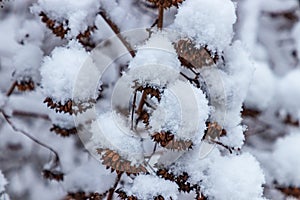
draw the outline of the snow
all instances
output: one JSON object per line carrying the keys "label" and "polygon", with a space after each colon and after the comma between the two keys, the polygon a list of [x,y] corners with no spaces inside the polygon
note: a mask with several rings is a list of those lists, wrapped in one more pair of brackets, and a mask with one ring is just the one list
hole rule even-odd
{"label": "snow", "polygon": [[16,35],[16,38],[18,42],[22,42],[26,45],[27,44],[33,44],[39,46],[41,46],[45,35],[44,32],[44,28],[42,22],[38,21],[36,19],[32,20],[27,20],[23,22],[19,30]]}
{"label": "snow", "polygon": [[255,65],[255,69],[252,81],[245,102],[245,106],[246,104],[247,108],[251,108],[261,110],[265,110],[271,103],[276,93],[277,85],[278,81],[277,78],[271,70],[268,64],[267,63],[259,62],[255,62],[254,67]]}
{"label": "snow", "polygon": [[169,131],[175,135],[179,138],[185,140],[193,140],[194,143],[199,142],[202,138],[204,134],[206,127],[205,123],[208,117],[210,110],[207,99],[201,90],[196,88],[188,83],[179,80],[169,87],[170,88],[165,89],[160,103],[153,112],[150,121],[151,128],[152,132]]}
{"label": "snow", "polygon": [[235,147],[240,147],[243,145],[244,137],[243,132],[244,128],[240,124],[242,119],[241,116],[241,108],[244,100],[245,100],[254,70],[253,64],[248,53],[245,49],[240,41],[236,41],[229,47],[225,49],[224,56],[226,62],[225,66],[217,69],[204,69],[204,78],[208,85],[208,89],[213,109],[210,120],[218,122],[227,132],[227,136],[221,138],[222,143],[228,145]]}
{"label": "snow", "polygon": [[281,110],[281,111],[286,112],[291,115],[294,119],[300,119],[300,92],[299,88],[300,80],[300,71],[299,69],[296,69],[292,70],[282,78],[279,82],[278,93],[276,97],[277,100],[279,105],[278,105]]}
{"label": "snow", "polygon": [[[2,173],[1,169],[0,172],[0,194],[2,194],[2,192],[6,191],[5,190],[5,186],[7,185],[7,181]],[[0,196],[1,198],[1,195]]]}
{"label": "snow", "polygon": [[[164,11],[164,28],[169,27],[171,31],[149,28],[157,18],[157,9],[152,9],[148,0],[90,0],[74,2],[70,0],[13,0],[3,1],[4,9],[0,8],[0,108],[10,115],[14,125],[57,151],[61,162],[56,168],[66,175],[60,183],[44,179],[41,175],[41,167],[51,169],[53,162],[49,162],[51,153],[11,127],[0,114],[0,162],[7,181],[0,171],[0,199],[8,199],[4,189],[10,192],[12,198],[17,199],[24,197],[31,199],[64,199],[68,191],[103,192],[113,186],[116,176],[97,161],[101,155],[95,154],[95,161],[79,143],[78,137],[62,138],[49,131],[52,123],[67,128],[74,128],[73,116],[53,113],[42,102],[48,96],[63,103],[68,100],[83,101],[95,97],[101,80],[103,92],[95,107],[76,116],[78,125],[85,125],[81,138],[89,152],[96,153],[97,148],[109,148],[135,164],[144,163],[153,152],[146,170],[152,172],[150,166],[156,170],[162,166],[167,168],[174,174],[178,175],[186,171],[189,175],[188,182],[199,185],[201,191],[210,199],[290,199],[276,189],[274,182],[283,187],[300,187],[299,154],[300,133],[296,123],[287,124],[289,114],[292,121],[300,121],[299,62],[300,43],[299,0],[242,0],[184,0],[178,10],[174,7]],[[196,193],[179,192],[176,184],[153,175],[124,176],[117,187],[142,199],[150,199],[161,194],[166,199],[193,199]],[[196,88],[180,75],[180,71],[194,75],[186,68],[182,68],[173,45],[177,39],[190,39],[197,48],[204,46],[218,55],[218,63],[195,70],[200,76],[201,90]],[[150,109],[150,124],[146,129],[140,124],[134,132],[130,128],[130,115],[134,91],[138,86],[149,86],[162,91],[160,103],[155,97],[146,99],[156,109]],[[177,138],[193,140],[193,148],[186,151],[174,151],[158,146],[153,153],[154,143],[149,134],[163,130],[170,130]],[[216,122],[226,130],[226,135],[216,139],[223,144],[236,149],[230,154],[228,150],[220,145],[200,142],[206,128],[205,121]],[[76,35],[92,25],[98,26],[91,38],[95,44],[102,43],[97,51],[89,53],[75,40]],[[101,10],[119,27],[120,31],[130,30],[122,35],[136,51],[136,56],[132,58],[100,14]],[[5,95],[13,81],[30,77],[37,83],[35,90],[28,92],[14,91],[9,97]],[[64,39],[56,37],[41,20],[41,12],[70,30]],[[247,116],[243,121],[241,114],[242,106],[263,112],[256,117]],[[105,71],[100,80],[99,70]],[[120,79],[120,68],[125,71]],[[30,114],[21,116],[18,112]],[[142,96],[140,91],[137,100]],[[176,39],[172,38],[175,31]]]}
{"label": "snow", "polygon": [[143,153],[142,144],[140,138],[133,135],[136,133],[131,133],[130,127],[124,125],[124,121],[122,121],[121,116],[116,114],[109,112],[100,115],[97,119],[97,121],[94,121],[91,126],[92,137],[90,142],[92,143],[90,149],[92,152],[99,148],[104,148],[104,149],[108,148],[117,152],[126,159],[131,161],[134,163],[139,163],[143,162]]}
{"label": "snow", "polygon": [[25,79],[30,78],[35,82],[40,80],[39,68],[40,68],[43,56],[43,52],[42,51],[39,47],[32,44],[26,44],[28,45],[21,46],[17,51],[14,57],[13,58],[13,64],[16,69],[14,75],[17,79],[21,79],[21,81],[24,77]]}
{"label": "snow", "polygon": [[224,50],[231,42],[233,35],[233,25],[236,21],[235,8],[233,3],[229,0],[185,0],[179,8],[174,22],[174,26],[177,31],[188,37],[192,39],[196,42],[198,46],[203,46],[207,45],[208,49],[220,52]]}
{"label": "snow", "polygon": [[[149,27],[152,25],[153,21],[153,16],[152,18],[150,14],[145,14],[145,11],[141,9],[137,9],[136,10],[135,5],[139,5],[140,1],[130,0],[123,1],[113,0],[102,0],[101,3],[102,8],[105,10],[109,18],[119,27],[121,31],[125,31],[134,29],[136,28]],[[138,18],[135,16],[139,16]]]}
{"label": "snow", "polygon": [[[61,101],[63,103],[72,98],[73,91],[75,82],[77,83],[77,93],[74,95],[79,99],[85,100],[93,97],[94,88],[89,88],[90,83],[88,83],[82,79],[76,82],[77,76],[80,70],[83,66],[89,55],[76,41],[71,41],[67,47],[58,47],[53,50],[50,56],[46,56],[43,60],[43,63],[41,68],[42,84],[44,94],[48,97],[50,97],[57,102]],[[82,78],[94,80],[93,78],[97,73],[90,71],[91,78],[85,74]],[[83,87],[79,95],[78,91],[81,85]],[[83,71],[84,74],[87,71]]]}
{"label": "snow", "polygon": [[7,97],[1,92],[0,93],[0,108],[1,110],[4,105],[5,105]]}
{"label": "snow", "polygon": [[74,120],[72,116],[68,114],[61,113],[57,113],[53,111],[52,110],[49,114],[49,118],[51,119],[52,124],[56,125],[62,128],[69,129],[74,128],[75,126]]}
{"label": "snow", "polygon": [[284,3],[282,1],[278,0],[267,0],[262,3],[262,8],[266,11],[277,12],[281,12],[285,10],[296,9],[294,8],[298,6],[298,4],[297,0],[285,0]]}
{"label": "snow", "polygon": [[100,2],[96,0],[77,1],[75,2],[71,0],[38,0],[37,4],[35,4],[30,8],[33,13],[39,14],[42,12],[46,13],[50,19],[56,20],[61,23],[68,19],[68,26],[70,29],[70,36],[77,36],[81,32],[85,31],[89,25],[92,25],[94,18],[100,7]]}
{"label": "snow", "polygon": [[280,185],[285,186],[291,186],[300,187],[300,168],[297,166],[300,166],[299,154],[300,146],[299,147],[300,139],[300,132],[297,131],[277,140],[275,144],[274,149],[271,156],[272,160],[271,170],[270,171],[275,179]]}
{"label": "snow", "polygon": [[178,188],[178,186],[173,182],[159,178],[160,177],[149,175],[139,175],[134,179],[132,187],[125,190],[129,195],[133,195],[137,196],[138,199],[151,199],[156,196],[161,195],[167,198],[171,197],[172,199],[177,200]]}
{"label": "snow", "polygon": [[262,199],[263,189],[262,185],[265,182],[263,173],[260,167],[258,162],[250,153],[246,153],[237,156],[221,157],[211,164],[208,170],[208,174],[207,178],[203,180],[203,192],[207,195],[213,199],[222,199],[226,200],[237,199],[243,200],[256,199]]}
{"label": "snow", "polygon": [[292,31],[292,35],[295,40],[297,47],[296,45],[297,52],[300,52],[300,40],[298,39],[300,34],[300,22],[298,22],[295,26]]}
{"label": "snow", "polygon": [[144,45],[139,48],[136,55],[132,60],[129,65],[129,70],[128,74],[132,80],[136,80],[140,85],[150,84],[158,85],[162,87],[175,81],[179,75],[179,69],[181,64],[178,59],[174,48],[172,44],[165,34],[161,34],[157,33],[152,36]]}
{"label": "snow", "polygon": [[12,56],[17,50],[20,46],[15,39],[16,35],[16,31],[18,26],[19,26],[19,22],[17,16],[11,16],[7,18],[0,21],[0,30],[6,30],[4,31],[0,31],[0,42],[1,44],[0,49],[0,53],[1,57]]}
{"label": "snow", "polygon": [[64,188],[68,191],[72,192],[83,191],[91,191],[95,192],[102,193],[110,189],[110,188],[114,183],[114,177],[115,175],[111,173],[110,172],[109,170],[105,170],[105,166],[101,166],[99,162],[92,158],[89,158],[91,159],[85,161],[82,165],[76,168],[66,175],[64,183]]}

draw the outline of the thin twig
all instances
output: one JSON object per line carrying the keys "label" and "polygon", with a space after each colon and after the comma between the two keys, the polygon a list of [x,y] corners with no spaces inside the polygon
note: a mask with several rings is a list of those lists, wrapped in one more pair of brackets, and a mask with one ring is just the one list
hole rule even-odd
{"label": "thin twig", "polygon": [[132,108],[131,115],[131,130],[133,130],[133,124],[134,114],[136,106],[137,91],[136,89],[134,93]]}
{"label": "thin twig", "polygon": [[36,113],[32,112],[28,112],[19,110],[14,110],[12,113],[12,115],[24,117],[28,117],[39,118],[46,120],[50,120],[49,116],[45,114]]}
{"label": "thin twig", "polygon": [[159,11],[158,16],[158,20],[157,25],[158,29],[162,29],[163,27],[163,22],[164,8],[162,4],[159,5],[158,13]]}
{"label": "thin twig", "polygon": [[232,154],[232,150],[231,147],[228,146],[218,141],[212,140],[212,142],[216,143],[216,144],[221,146],[228,150],[230,153],[231,154]]}
{"label": "thin twig", "polygon": [[113,31],[124,45],[132,57],[135,57],[135,52],[129,43],[125,40],[120,33],[120,29],[118,27],[114,22],[109,19],[105,11],[102,10],[100,13],[100,14],[105,21],[111,28]]}
{"label": "thin twig", "polygon": [[123,174],[123,172],[119,172],[121,173],[117,173],[117,176],[115,182],[113,186],[109,191],[107,198],[107,200],[111,200],[113,199],[113,195],[120,181]]}
{"label": "thin twig", "polygon": [[25,131],[16,127],[12,121],[10,120],[10,116],[7,114],[2,110],[0,110],[0,112],[1,112],[3,116],[6,121],[14,131],[22,133],[24,135],[34,142],[43,147],[47,149],[53,153],[55,157],[55,159],[54,161],[56,165],[60,162],[59,156],[57,152],[51,147],[41,142],[35,138]]}
{"label": "thin twig", "polygon": [[7,91],[6,96],[9,97],[11,95],[15,88],[17,84],[17,81],[14,81],[9,90]]}
{"label": "thin twig", "polygon": [[181,75],[188,80],[191,84],[196,84],[194,85],[198,88],[200,88],[200,84],[198,80],[197,79],[197,75],[195,79],[194,77],[194,79],[189,77],[182,72],[180,72],[180,76]]}

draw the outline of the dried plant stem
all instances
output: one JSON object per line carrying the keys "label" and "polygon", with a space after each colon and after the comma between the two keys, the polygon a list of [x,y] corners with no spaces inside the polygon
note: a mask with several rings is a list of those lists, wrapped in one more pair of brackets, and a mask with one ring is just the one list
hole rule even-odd
{"label": "dried plant stem", "polygon": [[163,27],[163,22],[164,8],[162,4],[160,4],[158,10],[158,20],[157,25],[158,29],[162,29]]}
{"label": "dried plant stem", "polygon": [[44,114],[36,113],[32,112],[28,112],[20,110],[14,110],[12,113],[12,115],[23,117],[27,117],[40,118],[45,120],[49,120],[50,122],[50,119],[48,115]]}
{"label": "dried plant stem", "polygon": [[43,147],[47,149],[53,153],[55,157],[54,161],[54,165],[58,166],[60,161],[58,153],[52,148],[49,146],[41,142],[35,138],[25,131],[16,127],[14,123],[10,120],[10,116],[7,114],[2,110],[0,110],[3,116],[6,121],[14,131],[21,133],[34,142]]}
{"label": "dried plant stem", "polygon": [[131,115],[131,130],[133,130],[133,124],[134,114],[136,106],[137,91],[136,89],[135,91],[133,101]]}
{"label": "dried plant stem", "polygon": [[143,112],[142,113],[144,105],[147,97],[147,95],[146,91],[143,91],[141,99],[139,103],[139,104],[138,108],[136,112],[138,115],[139,116],[136,121],[135,126],[136,127],[137,127],[137,123],[138,125],[140,118],[141,120],[141,116]]}
{"label": "dried plant stem", "polygon": [[126,48],[132,57],[135,57],[135,52],[129,43],[125,40],[120,33],[120,29],[118,27],[114,22],[109,19],[105,11],[102,10],[100,13],[100,14],[105,21],[111,28],[113,31],[117,36]]}
{"label": "dried plant stem", "polygon": [[8,97],[11,95],[15,88],[17,84],[17,80],[16,82],[15,80],[7,92],[6,95]]}
{"label": "dried plant stem", "polygon": [[121,173],[117,173],[117,176],[115,182],[113,186],[109,191],[107,198],[107,200],[111,200],[113,199],[113,195],[120,181],[123,174],[123,172],[119,172]]}

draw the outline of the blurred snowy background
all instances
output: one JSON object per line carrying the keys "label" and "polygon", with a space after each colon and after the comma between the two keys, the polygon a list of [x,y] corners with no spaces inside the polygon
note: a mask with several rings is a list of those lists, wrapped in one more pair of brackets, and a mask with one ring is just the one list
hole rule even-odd
{"label": "blurred snowy background", "polygon": [[[0,180],[0,200],[15,199],[43,199],[47,200],[66,199],[196,199],[237,200],[272,199],[276,200],[291,199],[300,199],[300,63],[300,1],[296,0],[157,0],[87,0],[83,1],[61,0],[0,0]],[[215,69],[202,65],[195,70],[205,78],[211,92],[199,87],[199,105],[204,110],[201,119],[202,126],[192,140],[194,147],[173,163],[160,169],[156,176],[152,174],[122,174],[113,172],[90,155],[77,135],[72,115],[72,92],[77,72],[86,60],[95,46],[115,34],[137,28],[151,29],[157,35],[161,34],[156,28],[160,7],[164,8],[163,28],[179,31],[184,38],[189,38],[195,46],[196,50],[203,47],[214,59]],[[98,100],[103,99],[103,105],[111,84],[120,76],[123,69],[133,68],[143,62],[152,62],[155,58],[154,64],[160,64],[160,57],[150,58],[141,51],[130,53],[133,58],[120,60],[114,63],[115,69],[102,85]],[[226,133],[221,137],[216,138],[216,148],[204,159],[199,159],[200,144],[196,141],[207,133],[210,127],[206,122],[217,122]],[[162,58],[179,70],[181,62],[175,57]],[[166,44],[171,52],[176,52],[172,44],[164,35],[157,43]],[[173,112],[167,98],[161,105]],[[151,37],[144,47],[152,46]],[[169,80],[167,75],[162,76],[160,81]],[[88,99],[92,96],[85,91],[84,95]],[[186,136],[178,134],[178,138]]]}

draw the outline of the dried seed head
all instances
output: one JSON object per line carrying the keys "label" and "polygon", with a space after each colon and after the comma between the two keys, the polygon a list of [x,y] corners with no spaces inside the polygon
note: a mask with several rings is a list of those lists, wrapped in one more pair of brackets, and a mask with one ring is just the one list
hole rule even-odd
{"label": "dried seed head", "polygon": [[75,127],[70,129],[63,128],[57,125],[53,124],[50,130],[51,131],[55,132],[56,134],[61,136],[64,137],[70,137],[68,136],[73,135],[77,133],[77,129]]}
{"label": "dried seed head", "polygon": [[44,12],[41,12],[40,15],[42,18],[41,17],[42,22],[46,24],[46,25],[53,33],[54,34],[59,37],[63,39],[69,30],[69,28],[67,28],[65,29],[62,23],[58,23],[54,20],[50,19]]}
{"label": "dried seed head", "polygon": [[64,174],[62,172],[53,170],[53,171],[48,170],[44,169],[42,173],[44,177],[45,178],[50,180],[63,181],[64,179]]}
{"label": "dried seed head", "polygon": [[292,196],[296,198],[300,198],[300,188],[294,187],[283,187],[277,186],[276,189],[277,189],[287,196]]}
{"label": "dried seed head", "polygon": [[91,40],[91,36],[94,30],[98,28],[95,26],[89,26],[84,32],[77,35],[76,39],[88,50],[92,50],[95,46],[95,45]]}
{"label": "dried seed head", "polygon": [[159,6],[163,6],[164,9],[169,8],[173,6],[177,7],[178,9],[179,4],[180,4],[185,0],[148,0],[149,2],[154,4],[154,5],[158,7]]}
{"label": "dried seed head", "polygon": [[181,140],[176,140],[176,139],[172,133],[161,131],[163,132],[158,132],[154,133],[151,137],[153,141],[159,144],[163,147],[167,149],[182,151],[191,149],[193,144],[192,141],[188,140],[187,141]]}
{"label": "dried seed head", "polygon": [[203,68],[201,67],[214,65],[217,61],[218,60],[218,56],[216,55],[212,55],[212,53],[204,47],[196,48],[194,43],[189,39],[181,39],[183,40],[179,40],[175,45],[175,48],[177,52],[178,56],[179,59],[184,66],[189,68],[196,69]]}
{"label": "dried seed head", "polygon": [[128,173],[126,174],[131,174],[148,173],[146,169],[146,168],[141,165],[136,166],[132,166],[130,161],[127,160],[122,158],[118,153],[112,150],[98,148],[97,151],[100,156],[101,154],[102,164],[106,166],[107,169],[111,167],[112,173],[115,169],[117,173],[124,172]]}
{"label": "dried seed head", "polygon": [[215,139],[220,137],[226,135],[226,130],[221,127],[217,122],[208,122],[207,125],[207,129],[206,129],[204,137],[208,139]]}
{"label": "dried seed head", "polygon": [[126,194],[127,193],[123,191],[119,189],[115,191],[118,195],[119,198],[123,200],[138,200],[137,197],[133,196],[134,195],[129,196]]}
{"label": "dried seed head", "polygon": [[24,80],[18,81],[16,82],[16,86],[19,91],[31,91],[35,89],[35,86],[34,82],[30,79],[28,80]]}

